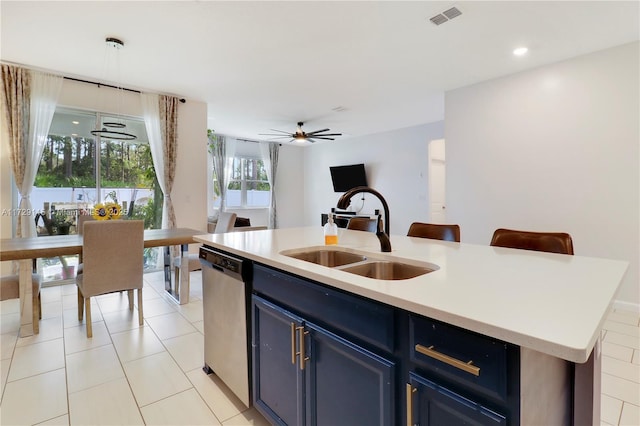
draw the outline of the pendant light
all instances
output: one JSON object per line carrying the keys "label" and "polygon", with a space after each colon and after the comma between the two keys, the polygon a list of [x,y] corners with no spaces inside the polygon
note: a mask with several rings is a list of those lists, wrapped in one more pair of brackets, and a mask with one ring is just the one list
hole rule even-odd
{"label": "pendant light", "polygon": [[[99,136],[103,138],[125,141],[133,140],[137,139],[136,135],[127,132],[123,130],[126,126],[123,120],[119,121],[105,121],[102,123],[102,127],[91,131],[90,133],[95,136]],[[115,49],[116,63],[119,79],[119,51],[125,44],[119,39],[112,37],[107,37],[106,40],[107,49]],[[118,83],[117,85],[118,95],[117,116],[120,116],[121,97],[123,89]]]}

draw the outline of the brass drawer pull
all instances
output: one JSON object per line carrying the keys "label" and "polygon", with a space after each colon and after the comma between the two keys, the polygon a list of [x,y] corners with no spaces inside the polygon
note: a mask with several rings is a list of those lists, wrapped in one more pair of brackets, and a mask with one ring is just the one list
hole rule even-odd
{"label": "brass drawer pull", "polygon": [[296,361],[296,357],[298,353],[296,351],[296,328],[294,323],[290,323],[291,333],[291,361],[295,366]]}
{"label": "brass drawer pull", "polygon": [[309,334],[305,329],[304,325],[299,327],[295,327],[298,332],[300,349],[297,353],[297,355],[300,355],[300,370],[304,370],[305,366],[305,361],[307,361],[311,358],[305,355],[305,336]]}
{"label": "brass drawer pull", "polygon": [[419,344],[415,344],[415,350],[420,353],[440,361],[476,376],[480,376],[480,368],[476,366],[472,365],[473,361],[464,362],[439,352],[435,350],[433,345],[426,347]]}
{"label": "brass drawer pull", "polygon": [[413,395],[418,389],[413,388],[411,384],[407,383],[406,386],[406,410],[407,426],[414,426],[413,421]]}

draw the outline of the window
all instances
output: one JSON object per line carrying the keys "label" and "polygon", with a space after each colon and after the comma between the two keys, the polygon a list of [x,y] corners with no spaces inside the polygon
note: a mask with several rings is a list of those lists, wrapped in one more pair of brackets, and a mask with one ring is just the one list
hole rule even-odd
{"label": "window", "polygon": [[252,157],[235,157],[229,162],[228,166],[232,167],[232,171],[226,194],[226,207],[242,207],[246,208],[267,207],[270,205],[270,185],[268,181],[263,161],[261,159]]}
{"label": "window", "polygon": [[[162,194],[156,179],[144,123],[141,119],[130,117],[115,117],[105,114],[61,108],[56,108],[37,174],[31,198],[34,209],[43,213],[47,219],[39,218],[36,223],[39,235],[74,232],[78,214],[83,211],[90,212],[95,204],[106,201],[117,201],[123,208],[123,215],[145,221],[145,228],[161,228]],[[72,278],[70,267],[77,265],[77,258],[61,256],[57,258],[43,260],[42,270],[45,280]],[[136,135],[137,140],[121,141],[92,135],[91,130],[103,126],[102,122],[124,122],[127,131]],[[145,250],[145,266],[147,270],[157,269],[158,250]],[[57,226],[58,222],[65,225]]]}

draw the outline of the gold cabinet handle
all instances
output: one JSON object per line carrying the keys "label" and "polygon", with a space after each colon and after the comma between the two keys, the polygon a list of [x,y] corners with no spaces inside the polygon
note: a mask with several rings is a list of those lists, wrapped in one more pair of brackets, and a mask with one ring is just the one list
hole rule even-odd
{"label": "gold cabinet handle", "polygon": [[296,347],[296,328],[294,323],[290,323],[291,333],[291,360],[292,364],[296,364],[296,354],[297,356]]}
{"label": "gold cabinet handle", "polygon": [[305,326],[301,326],[296,328],[298,330],[299,336],[299,341],[300,349],[298,353],[300,356],[300,370],[304,370],[305,365],[305,361],[307,361],[311,358],[305,355],[305,336],[310,333],[307,331],[305,331]]}
{"label": "gold cabinet handle", "polygon": [[473,365],[473,361],[464,362],[439,352],[435,350],[433,345],[426,347],[417,343],[415,346],[415,350],[420,353],[440,361],[476,376],[480,376],[480,368]]}
{"label": "gold cabinet handle", "polygon": [[413,395],[417,390],[412,387],[408,382],[406,385],[406,410],[407,426],[413,426]]}

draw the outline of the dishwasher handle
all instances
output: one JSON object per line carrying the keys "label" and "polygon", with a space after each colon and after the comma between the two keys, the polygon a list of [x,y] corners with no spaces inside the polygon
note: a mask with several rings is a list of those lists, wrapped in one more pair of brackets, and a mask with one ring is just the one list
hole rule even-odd
{"label": "dishwasher handle", "polygon": [[216,270],[220,272],[224,272],[224,269],[221,267],[205,260],[202,260],[201,258],[201,264],[206,267],[209,267]]}

